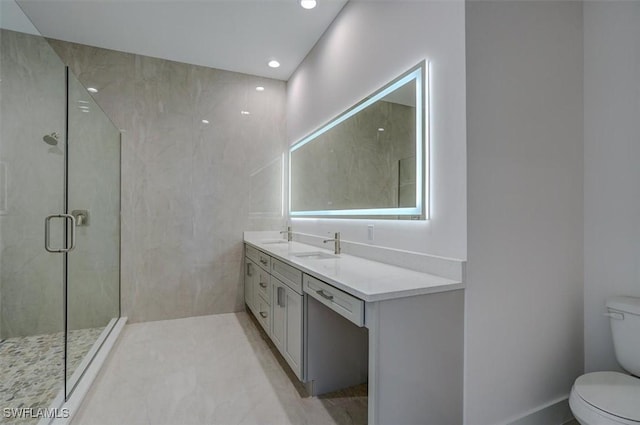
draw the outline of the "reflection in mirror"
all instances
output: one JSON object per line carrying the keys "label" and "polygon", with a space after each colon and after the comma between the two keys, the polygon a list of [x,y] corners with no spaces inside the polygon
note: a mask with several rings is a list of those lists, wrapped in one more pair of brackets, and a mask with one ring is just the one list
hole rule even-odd
{"label": "reflection in mirror", "polygon": [[290,152],[290,192],[289,197],[290,215],[313,217],[331,216],[335,217],[426,218],[425,203],[425,172],[424,111],[426,64],[421,64],[396,79],[380,90],[291,147]]}

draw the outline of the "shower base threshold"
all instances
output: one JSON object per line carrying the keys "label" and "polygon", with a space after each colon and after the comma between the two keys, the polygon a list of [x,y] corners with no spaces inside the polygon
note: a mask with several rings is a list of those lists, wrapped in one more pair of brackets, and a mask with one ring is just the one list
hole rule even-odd
{"label": "shower base threshold", "polygon": [[60,391],[50,406],[51,409],[58,409],[58,412],[68,412],[68,415],[62,414],[58,416],[68,416],[49,419],[44,418],[38,422],[38,425],[67,425],[71,423],[73,417],[80,407],[83,400],[119,337],[127,321],[127,317],[122,317],[118,319],[111,319],[116,323],[112,326],[112,321],[107,326],[80,366],[76,370],[69,380],[70,384],[69,388],[74,388],[69,398],[65,401],[65,395],[63,390]]}

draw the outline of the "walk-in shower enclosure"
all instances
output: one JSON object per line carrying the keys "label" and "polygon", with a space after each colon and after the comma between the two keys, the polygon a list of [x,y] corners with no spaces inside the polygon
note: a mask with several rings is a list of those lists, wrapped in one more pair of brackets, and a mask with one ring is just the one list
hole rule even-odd
{"label": "walk-in shower enclosure", "polygon": [[3,422],[36,423],[39,419],[21,420],[7,418],[4,409],[46,409],[70,396],[120,314],[120,133],[94,101],[90,92],[77,80],[14,2],[0,1],[0,258],[0,406]]}

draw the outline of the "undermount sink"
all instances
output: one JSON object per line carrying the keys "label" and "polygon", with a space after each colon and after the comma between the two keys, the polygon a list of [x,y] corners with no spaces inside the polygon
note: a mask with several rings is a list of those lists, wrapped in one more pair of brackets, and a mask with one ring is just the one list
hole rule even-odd
{"label": "undermount sink", "polygon": [[284,244],[288,243],[288,241],[283,239],[273,239],[269,240],[263,240],[258,243],[262,244]]}
{"label": "undermount sink", "polygon": [[340,257],[337,255],[324,252],[318,252],[320,251],[316,252],[306,252],[294,253],[292,254],[294,257],[310,259],[335,259]]}

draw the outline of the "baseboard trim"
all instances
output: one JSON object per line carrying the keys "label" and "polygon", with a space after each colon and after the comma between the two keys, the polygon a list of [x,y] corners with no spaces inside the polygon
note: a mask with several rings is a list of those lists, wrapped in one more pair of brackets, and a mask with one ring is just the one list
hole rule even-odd
{"label": "baseboard trim", "polygon": [[501,423],[500,425],[562,425],[572,420],[573,416],[570,409],[568,401],[568,395],[567,395],[530,410],[524,414]]}

